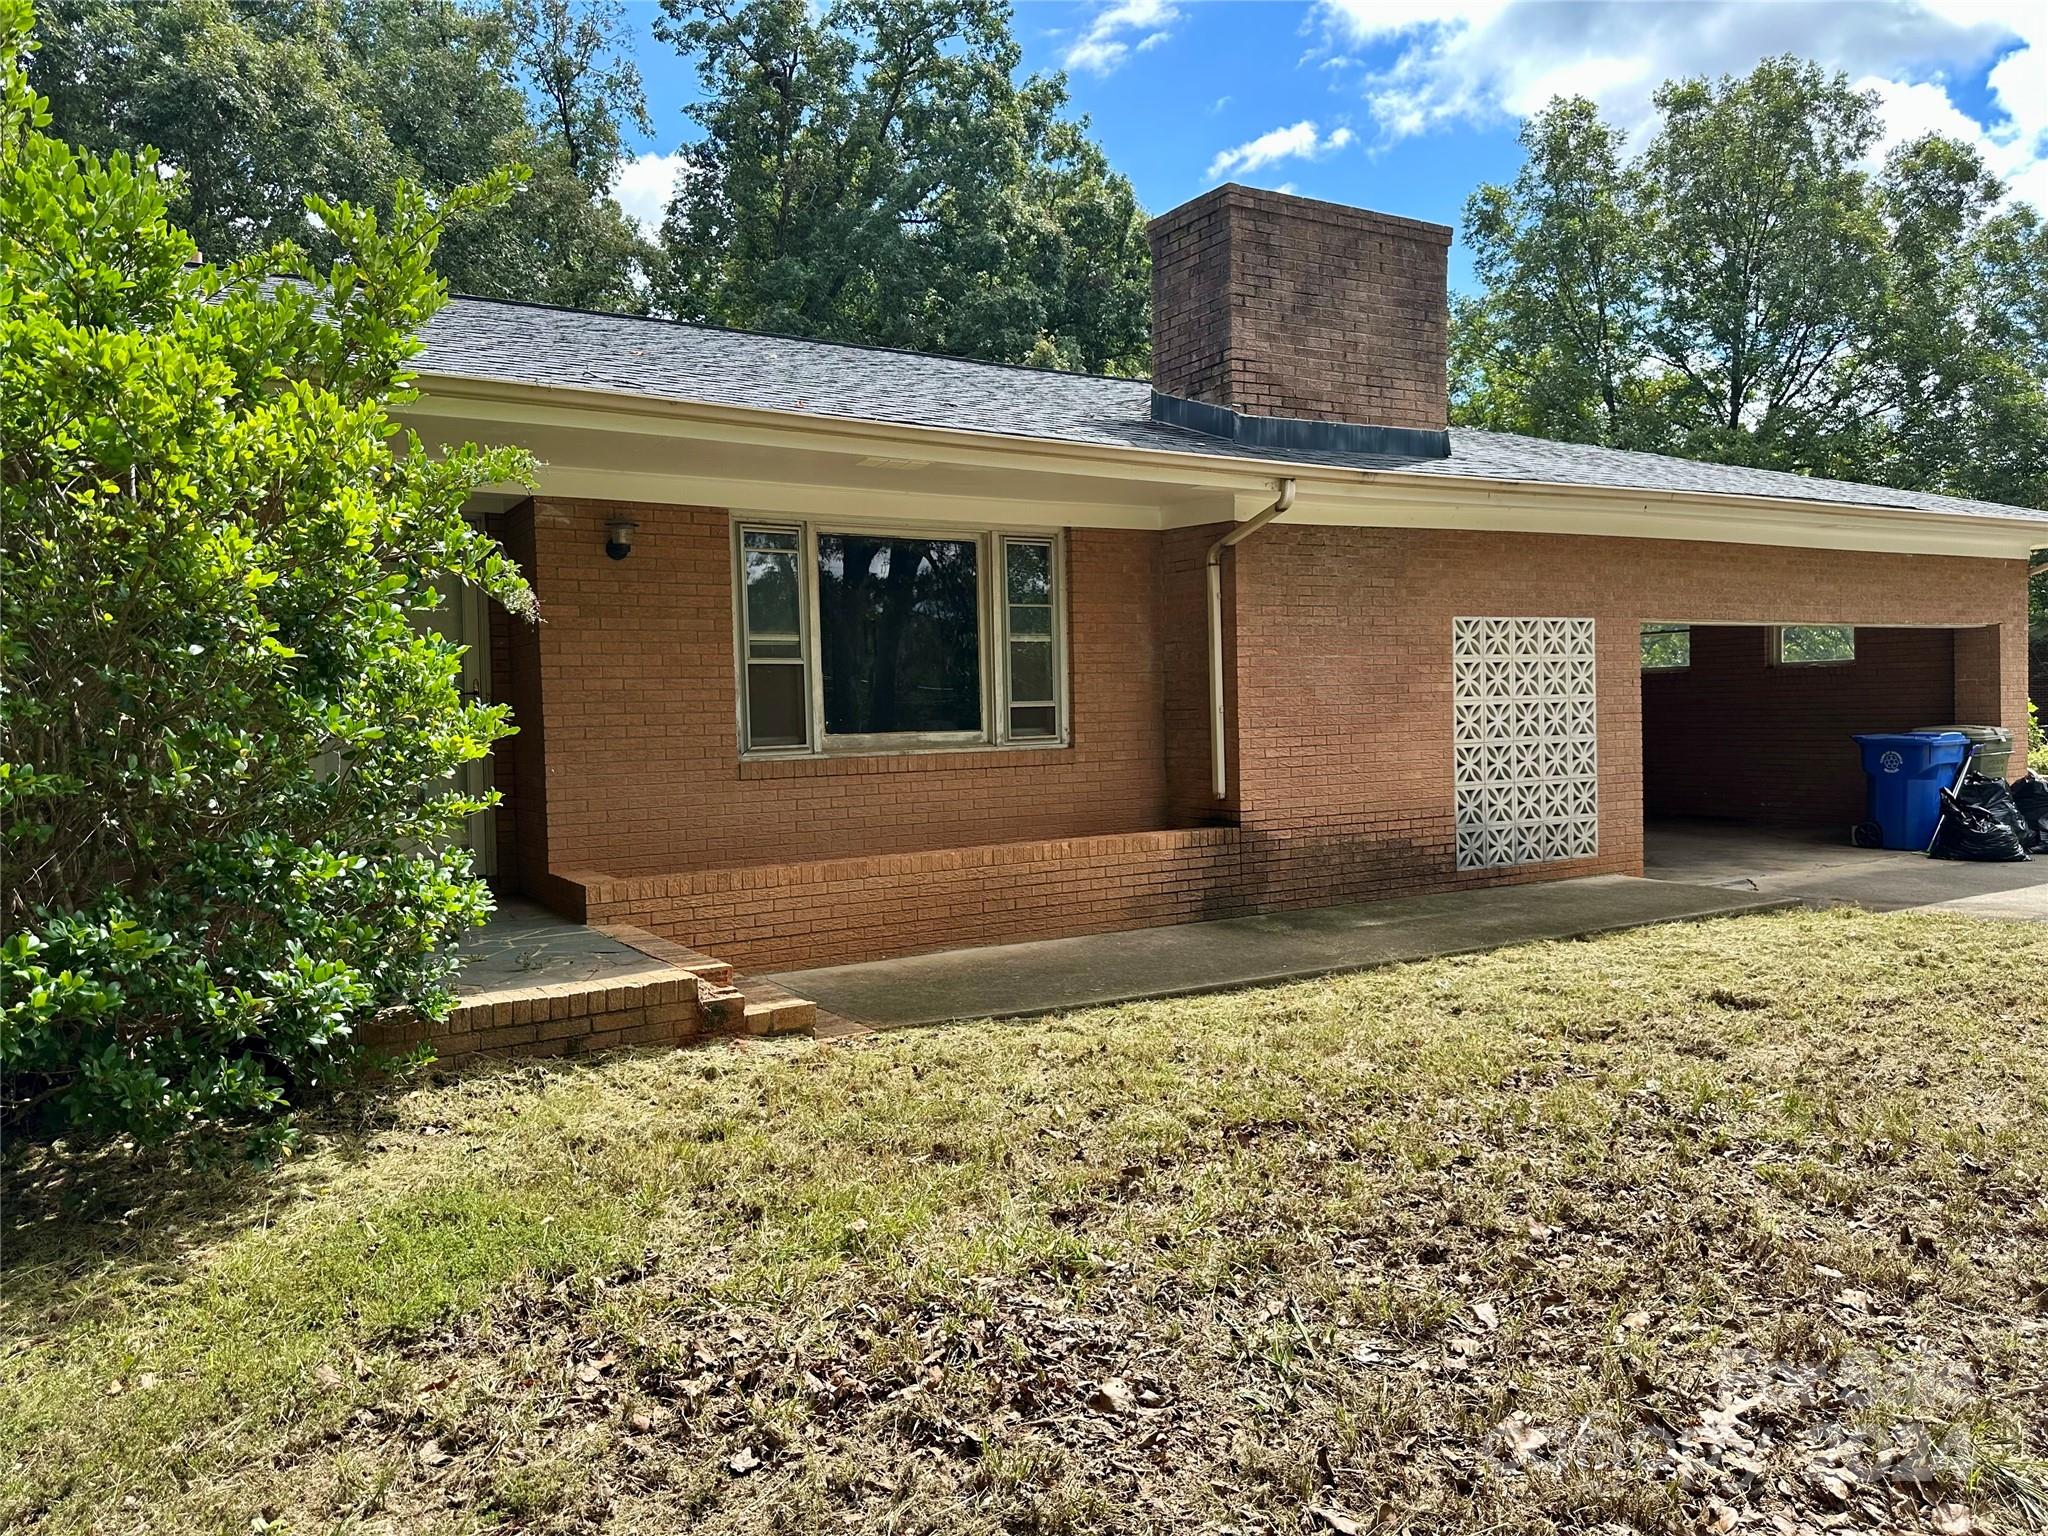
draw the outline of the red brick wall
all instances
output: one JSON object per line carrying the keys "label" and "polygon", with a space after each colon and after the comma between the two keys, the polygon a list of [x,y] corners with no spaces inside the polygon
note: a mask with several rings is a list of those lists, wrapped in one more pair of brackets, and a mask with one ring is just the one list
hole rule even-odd
{"label": "red brick wall", "polygon": [[1441,430],[1447,425],[1447,227],[1238,185],[1225,185],[1159,217],[1149,225],[1153,280],[1153,383],[1166,393],[1263,415]]}
{"label": "red brick wall", "polygon": [[605,503],[542,501],[536,508],[537,582],[544,617],[539,637],[548,740],[546,833],[549,865],[558,872],[656,873],[912,850],[1158,828],[1165,822],[1163,671],[1156,598],[1156,534],[1076,529],[1069,538],[1068,604],[1073,745],[1057,749],[741,762],[737,751],[729,517],[723,510],[650,506],[626,508],[640,523],[631,557],[613,562],[603,552],[603,523],[620,509]]}
{"label": "red brick wall", "polygon": [[[1238,599],[1236,685],[1242,719],[1241,819],[1246,899],[1260,907],[1367,898],[1492,881],[1640,870],[1642,793],[1639,623],[1649,619],[1701,622],[1816,622],[2002,625],[1976,642],[1988,709],[2009,724],[2024,718],[2024,594],[2018,562],[1797,550],[1724,544],[1473,532],[1315,527],[1282,521],[1237,547],[1226,569]],[[1451,756],[1450,620],[1461,615],[1591,617],[1597,621],[1601,822],[1598,858],[1501,872],[1454,873]]]}
{"label": "red brick wall", "polygon": [[1645,808],[1647,815],[1723,817],[1788,824],[1850,824],[1863,819],[1865,781],[1852,733],[1907,730],[1954,721],[1956,634],[1949,630],[1867,628],[1857,631],[1856,660],[1842,665],[1782,667],[1771,660],[1772,631],[1766,627],[1693,627],[1689,669],[1644,674],[1642,681]]}
{"label": "red brick wall", "polygon": [[[1977,675],[2009,725],[2024,720],[2024,590],[2018,563],[1556,536],[1273,525],[1225,556],[1234,796],[1221,810],[1237,827],[1177,831],[1220,815],[1209,796],[1202,556],[1217,529],[1071,534],[1069,583],[1074,743],[1070,749],[741,764],[736,753],[728,516],[713,509],[632,507],[641,526],[633,556],[614,563],[601,553],[608,504],[543,502],[534,511],[532,560],[545,620],[530,636],[537,673],[546,733],[516,737],[522,872],[534,891],[540,846],[556,884],[534,893],[600,920],[627,921],[748,966],[811,963],[1560,875],[1640,870],[1642,791],[1638,626],[1644,619],[2001,625],[1958,651],[1954,676]],[[1455,615],[1592,617],[1598,621],[1602,819],[1597,859],[1462,875],[1453,870],[1450,623]]]}

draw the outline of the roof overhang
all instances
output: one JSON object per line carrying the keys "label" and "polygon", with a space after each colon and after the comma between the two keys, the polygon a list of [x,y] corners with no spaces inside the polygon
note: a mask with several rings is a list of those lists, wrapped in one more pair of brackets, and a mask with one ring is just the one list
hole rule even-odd
{"label": "roof overhang", "polygon": [[[534,492],[547,497],[722,507],[796,515],[874,516],[948,523],[1160,529],[1244,520],[1268,504],[1281,475],[1298,481],[1294,523],[1552,533],[2022,559],[2048,542],[2048,521],[1778,498],[1644,490],[1370,470],[1189,451],[1162,451],[793,412],[665,400],[631,393],[426,375],[398,414],[432,450],[463,441],[524,446],[542,462]],[[528,487],[492,487],[499,498],[524,497]]]}

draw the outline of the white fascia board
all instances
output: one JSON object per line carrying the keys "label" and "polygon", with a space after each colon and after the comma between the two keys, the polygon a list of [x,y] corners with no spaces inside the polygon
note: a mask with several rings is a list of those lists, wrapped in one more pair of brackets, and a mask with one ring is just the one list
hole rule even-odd
{"label": "white fascia board", "polygon": [[1408,487],[1364,498],[1328,496],[1322,486],[1306,487],[1285,521],[1338,526],[1374,526],[1552,534],[2022,560],[2036,536],[2022,523],[1922,511],[1674,493],[1628,492],[1564,485],[1514,485],[1474,480],[1443,488],[1441,496],[1404,494]]}
{"label": "white fascia board", "polygon": [[[421,397],[398,407],[398,414],[460,438],[469,427],[551,426],[763,447],[904,456],[938,468],[1002,469],[1137,483],[1157,489],[1150,503],[1059,501],[1058,516],[1072,525],[1156,529],[1248,519],[1269,504],[1281,477],[1296,478],[1300,494],[1286,521],[1334,526],[1399,527],[1585,535],[2024,560],[2048,540],[2048,521],[1680,490],[1660,491],[1379,471],[1094,444],[745,407],[679,402],[619,392],[431,376],[420,380]],[[851,511],[850,499],[878,498],[894,516],[918,516],[917,499],[930,496],[925,520],[974,522],[1009,505],[1035,508],[1035,515],[1003,521],[1044,522],[1053,510],[1044,502],[962,497],[939,491],[871,492],[795,481],[713,480],[678,474],[634,475],[591,465],[550,464],[541,468],[541,495],[804,510],[803,502]]]}

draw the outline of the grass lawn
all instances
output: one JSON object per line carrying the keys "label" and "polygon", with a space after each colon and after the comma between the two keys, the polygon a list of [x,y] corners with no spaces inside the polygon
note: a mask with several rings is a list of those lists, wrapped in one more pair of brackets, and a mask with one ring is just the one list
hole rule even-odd
{"label": "grass lawn", "polygon": [[1755,917],[1538,946],[1275,989],[1094,1011],[1047,1022],[910,1031],[832,1047],[790,1041],[469,1073],[310,1126],[302,1155],[269,1171],[17,1156],[8,1169],[0,1365],[0,1530],[829,1532],[2021,1530],[2048,1516],[2048,927],[1846,912]]}

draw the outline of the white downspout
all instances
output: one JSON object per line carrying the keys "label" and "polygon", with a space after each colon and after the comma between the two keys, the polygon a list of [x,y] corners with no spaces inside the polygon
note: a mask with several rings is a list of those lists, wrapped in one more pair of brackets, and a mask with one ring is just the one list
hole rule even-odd
{"label": "white downspout", "polygon": [[1296,493],[1296,480],[1292,477],[1281,479],[1276,502],[1228,532],[1209,547],[1206,560],[1210,725],[1212,756],[1212,787],[1214,799],[1223,801],[1227,794],[1227,758],[1225,734],[1225,695],[1222,615],[1221,555],[1224,549],[1238,544],[1292,507]]}

